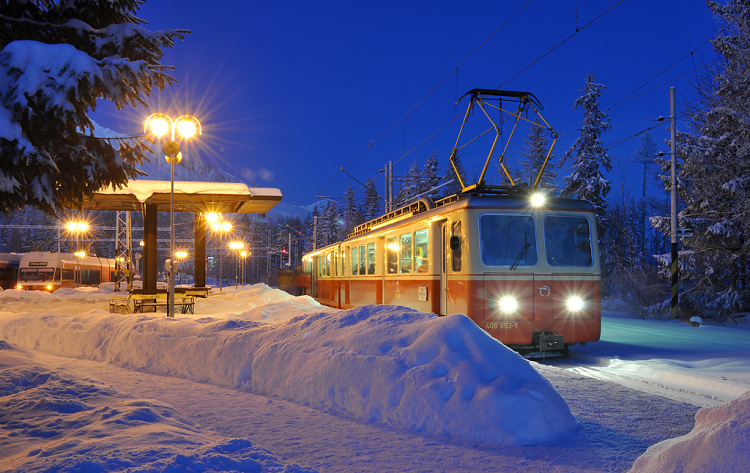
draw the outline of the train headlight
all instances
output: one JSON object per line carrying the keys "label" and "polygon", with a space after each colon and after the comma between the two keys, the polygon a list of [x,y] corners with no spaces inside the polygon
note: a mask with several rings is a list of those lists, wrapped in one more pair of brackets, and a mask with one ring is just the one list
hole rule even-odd
{"label": "train headlight", "polygon": [[582,297],[576,296],[570,296],[566,301],[566,306],[569,312],[576,313],[580,312],[585,309],[585,303]]}
{"label": "train headlight", "polygon": [[532,194],[530,200],[531,205],[534,207],[542,207],[544,204],[546,199],[544,194],[540,192],[535,192],[537,193]]}
{"label": "train headlight", "polygon": [[46,285],[45,287],[47,291],[52,291],[53,287],[52,285]]}
{"label": "train headlight", "polygon": [[16,287],[16,289],[21,290],[23,289],[23,286],[19,284]]}
{"label": "train headlight", "polygon": [[512,314],[518,310],[518,303],[517,299],[511,296],[505,296],[500,298],[497,306],[500,311],[504,314]]}

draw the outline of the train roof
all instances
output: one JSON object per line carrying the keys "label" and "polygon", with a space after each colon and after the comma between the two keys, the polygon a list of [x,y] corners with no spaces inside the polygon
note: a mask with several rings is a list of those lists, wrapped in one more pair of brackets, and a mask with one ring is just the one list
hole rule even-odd
{"label": "train roof", "polygon": [[[399,208],[358,226],[349,234],[348,238],[355,237],[397,221],[432,210],[454,205],[466,208],[497,207],[508,209],[532,209],[530,202],[531,192],[527,189],[522,191],[512,187],[503,192],[476,194],[456,194],[438,200],[434,202],[428,198],[423,198],[406,206]],[[588,201],[555,197],[546,199],[542,208],[548,210],[560,210],[593,212],[593,205]]]}

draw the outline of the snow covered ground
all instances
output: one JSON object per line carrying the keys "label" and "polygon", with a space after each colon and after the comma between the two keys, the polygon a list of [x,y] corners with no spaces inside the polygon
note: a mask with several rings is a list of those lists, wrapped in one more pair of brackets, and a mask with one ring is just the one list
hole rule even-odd
{"label": "snow covered ground", "polygon": [[750,370],[748,365],[750,325],[689,327],[674,322],[641,320],[608,311],[603,323],[603,341],[576,348],[570,357],[531,364],[492,339],[464,316],[437,317],[402,308],[369,306],[341,312],[322,307],[308,297],[294,297],[263,285],[255,285],[196,302],[195,314],[169,319],[162,314],[109,314],[107,289],[60,290],[53,294],[9,291],[0,294],[0,471],[619,471],[655,471],[702,471],[710,464],[718,471],[743,471],[749,468]]}

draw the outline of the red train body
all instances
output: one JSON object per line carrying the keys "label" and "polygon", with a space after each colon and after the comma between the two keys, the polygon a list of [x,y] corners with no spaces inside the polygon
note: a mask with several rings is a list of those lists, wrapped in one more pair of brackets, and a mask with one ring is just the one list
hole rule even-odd
{"label": "red train body", "polygon": [[310,274],[309,293],[321,303],[332,307],[347,308],[367,304],[400,305],[440,315],[459,313],[467,315],[496,339],[520,351],[564,351],[569,345],[599,340],[601,324],[600,280],[601,274],[594,213],[590,203],[566,199],[549,199],[539,207],[531,206],[528,193],[515,192],[504,195],[456,195],[435,202],[425,199],[357,227],[346,240],[313,251],[304,257],[305,270]]}

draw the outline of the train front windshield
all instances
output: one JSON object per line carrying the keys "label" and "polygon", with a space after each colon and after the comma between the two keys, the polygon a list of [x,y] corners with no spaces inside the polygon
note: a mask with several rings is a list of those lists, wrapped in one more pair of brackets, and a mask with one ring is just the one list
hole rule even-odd
{"label": "train front windshield", "polygon": [[[486,266],[506,266],[512,269],[525,266],[536,266],[538,262],[538,241],[535,217],[527,215],[483,214],[479,220],[481,261]],[[591,243],[591,229],[589,220],[583,216],[564,216],[546,215],[543,222],[543,242],[547,265],[555,267],[587,267],[593,265],[593,257]]]}
{"label": "train front windshield", "polygon": [[519,215],[485,214],[480,217],[479,225],[481,242],[480,247],[482,263],[486,266],[510,266],[514,268],[520,266],[532,266],[537,264],[537,241],[534,218],[530,216]]}
{"label": "train front windshield", "polygon": [[19,275],[19,280],[25,282],[42,282],[54,281],[55,269],[53,268],[21,268]]}
{"label": "train front windshield", "polygon": [[544,221],[546,258],[549,266],[573,266],[584,267],[593,265],[589,219],[581,216],[547,216]]}

